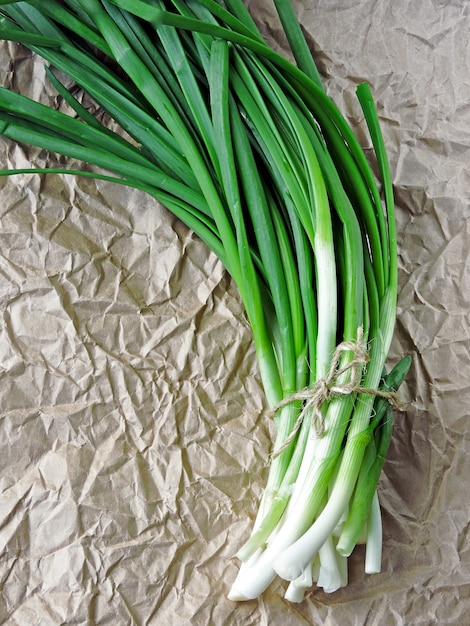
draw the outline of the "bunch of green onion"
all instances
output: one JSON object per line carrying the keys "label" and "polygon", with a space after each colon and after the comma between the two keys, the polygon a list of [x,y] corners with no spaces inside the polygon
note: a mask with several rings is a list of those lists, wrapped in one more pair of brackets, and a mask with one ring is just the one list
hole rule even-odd
{"label": "bunch of green onion", "polygon": [[[0,2],[0,38],[23,44],[45,60],[47,75],[75,116],[67,115],[0,87],[0,134],[16,142],[23,142],[95,165],[96,173],[55,168],[46,171],[99,177],[146,191],[192,229],[216,254],[237,284],[253,334],[262,381],[277,430],[269,476],[252,534],[238,554],[243,564],[228,596],[234,600],[256,598],[279,575],[290,582],[285,597],[298,602],[314,581],[328,592],[347,584],[347,558],[357,543],[366,541],[366,572],[380,571],[382,530],[376,487],[392,433],[392,411],[386,393],[397,390],[410,364],[406,357],[386,376],[384,368],[395,324],[397,289],[397,253],[392,183],[376,112],[368,85],[362,83],[356,91],[375,151],[379,181],[346,120],[326,94],[289,0],[274,2],[296,63],[279,55],[267,45],[242,0],[29,0],[22,2]],[[111,131],[78,102],[58,79],[67,74],[124,132]],[[308,398],[321,387],[325,393],[314,408]],[[5,174],[45,171],[30,169],[1,171]],[[331,363],[338,345],[338,363]]]}

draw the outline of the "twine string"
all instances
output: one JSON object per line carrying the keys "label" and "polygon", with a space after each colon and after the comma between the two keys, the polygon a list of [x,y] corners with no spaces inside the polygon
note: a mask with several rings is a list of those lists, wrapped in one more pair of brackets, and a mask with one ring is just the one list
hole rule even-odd
{"label": "twine string", "polygon": [[[322,409],[323,404],[334,397],[356,393],[361,393],[386,398],[394,409],[402,406],[398,396],[395,392],[363,387],[360,383],[364,366],[369,360],[369,355],[363,343],[363,330],[359,327],[356,341],[344,341],[337,346],[333,355],[327,375],[319,379],[311,386],[300,390],[288,396],[276,404],[270,411],[270,415],[274,416],[278,410],[293,402],[300,401],[304,403],[303,407],[289,435],[280,448],[273,452],[272,458],[279,456],[292,442],[300,428],[307,414],[312,413],[312,424],[315,434],[319,437],[324,433],[325,427],[324,417]],[[351,351],[353,356],[351,360],[340,368],[341,356],[344,351]],[[344,381],[340,380],[346,372],[350,372],[349,380]]]}

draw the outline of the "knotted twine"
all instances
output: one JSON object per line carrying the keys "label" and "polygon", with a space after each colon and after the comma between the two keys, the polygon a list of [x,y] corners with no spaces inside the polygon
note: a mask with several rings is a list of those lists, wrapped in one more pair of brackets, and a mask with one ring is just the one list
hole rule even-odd
{"label": "knotted twine", "polygon": [[[356,341],[343,341],[335,349],[327,375],[319,379],[311,386],[300,390],[288,396],[273,406],[269,413],[273,417],[279,409],[295,401],[303,401],[304,405],[289,435],[280,448],[273,452],[272,458],[279,456],[292,442],[301,426],[306,415],[311,412],[313,429],[319,438],[325,431],[324,416],[322,410],[323,404],[334,397],[356,393],[361,393],[386,398],[393,408],[401,408],[402,404],[396,392],[365,387],[360,384],[364,365],[369,361],[369,355],[363,343],[363,329],[359,326]],[[353,356],[344,366],[340,367],[341,356],[344,351],[351,351]],[[348,381],[341,383],[340,378],[350,370],[350,376]]]}

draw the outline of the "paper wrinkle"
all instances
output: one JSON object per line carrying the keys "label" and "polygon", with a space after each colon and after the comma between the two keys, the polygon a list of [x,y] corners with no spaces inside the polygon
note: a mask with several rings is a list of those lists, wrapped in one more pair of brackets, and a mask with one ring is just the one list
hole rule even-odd
{"label": "paper wrinkle", "polygon": [[[268,419],[251,335],[236,288],[215,257],[184,226],[142,193],[102,181],[64,176],[28,175],[0,180],[0,443],[0,623],[11,625],[108,624],[244,626],[328,624],[346,626],[465,624],[470,610],[470,545],[466,480],[470,474],[469,385],[470,296],[469,253],[470,49],[468,45],[469,4],[460,0],[417,3],[337,0],[326,3],[294,3],[332,97],[351,120],[363,144],[370,144],[354,92],[357,83],[368,79],[375,97],[393,173],[397,209],[400,291],[397,326],[389,362],[411,353],[414,364],[400,394],[410,404],[406,412],[397,414],[393,439],[379,487],[384,526],[383,573],[368,577],[363,572],[364,548],[358,547],[351,558],[348,587],[330,596],[316,589],[295,609],[282,599],[284,584],[277,581],[260,600],[236,605],[225,598],[239,565],[233,556],[248,536],[266,478],[275,427]],[[48,103],[57,101],[40,62],[20,47],[3,42],[0,57],[2,84]],[[1,166],[22,167],[74,163],[39,150],[1,141]],[[271,5],[263,0],[247,3],[276,49],[286,46]]]}

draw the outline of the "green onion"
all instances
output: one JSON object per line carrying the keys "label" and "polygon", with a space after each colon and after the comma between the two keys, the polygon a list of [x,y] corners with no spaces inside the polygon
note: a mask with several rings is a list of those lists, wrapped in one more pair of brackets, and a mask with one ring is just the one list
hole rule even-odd
{"label": "green onion", "polygon": [[[398,282],[395,220],[392,184],[379,123],[369,87],[362,83],[357,91],[376,157],[380,180],[376,180],[365,153],[344,117],[322,88],[318,72],[289,0],[274,0],[297,66],[269,48],[242,0],[171,0],[31,0],[22,2],[0,2],[0,37],[25,45],[44,59],[50,82],[75,113],[76,119],[0,87],[0,133],[12,141],[29,143],[96,166],[96,173],[61,168],[0,171],[1,176],[29,171],[94,176],[144,190],[189,226],[217,255],[237,285],[252,331],[263,385],[277,430],[267,483],[251,535],[237,553],[243,564],[228,596],[235,601],[258,597],[278,574],[290,582],[285,598],[298,603],[314,581],[330,593],[347,583],[347,557],[364,537],[367,542],[365,572],[379,571],[382,537],[377,486],[392,433],[391,402],[410,365],[405,357],[388,375],[383,375],[395,323]],[[58,79],[58,72],[69,76],[123,131],[111,131],[78,102]]]}

